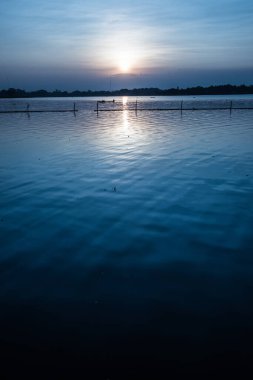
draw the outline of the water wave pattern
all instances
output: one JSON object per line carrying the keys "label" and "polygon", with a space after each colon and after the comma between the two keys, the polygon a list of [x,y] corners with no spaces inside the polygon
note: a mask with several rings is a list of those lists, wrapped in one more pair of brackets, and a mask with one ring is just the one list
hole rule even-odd
{"label": "water wave pattern", "polygon": [[[251,111],[220,112],[156,113],[149,111],[138,115],[126,109],[119,113],[93,113],[96,100],[80,101],[78,114],[0,115],[0,272],[0,299],[3,306],[1,320],[5,330],[2,336],[5,342],[53,350],[57,339],[61,348],[68,352],[75,346],[79,353],[89,352],[91,359],[105,361],[105,349],[124,366],[124,357],[142,361],[138,353],[142,351],[142,358],[153,358],[154,367],[169,359],[195,363],[196,356],[205,360],[206,356],[228,351],[228,338],[233,334],[232,350],[243,344],[246,354],[250,352],[250,339],[253,335],[252,318],[253,230],[253,127]],[[195,340],[195,345],[190,358],[179,347],[179,342],[184,342],[185,351]],[[56,100],[65,108],[73,100]],[[35,108],[46,101],[29,100]],[[44,107],[55,107],[54,101],[48,100]],[[242,324],[247,331],[247,337],[240,328]]]}

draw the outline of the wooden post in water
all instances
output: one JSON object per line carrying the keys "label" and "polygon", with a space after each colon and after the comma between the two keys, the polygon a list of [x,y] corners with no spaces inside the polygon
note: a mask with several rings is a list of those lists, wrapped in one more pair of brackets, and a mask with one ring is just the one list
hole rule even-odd
{"label": "wooden post in water", "polygon": [[73,110],[75,114],[76,109],[76,105],[74,101],[74,107]]}
{"label": "wooden post in water", "polygon": [[135,109],[136,115],[137,113],[137,100],[136,98]]}
{"label": "wooden post in water", "polygon": [[183,105],[183,101],[181,101],[181,113],[182,115]]}
{"label": "wooden post in water", "polygon": [[232,101],[231,99],[230,106],[230,115],[232,112]]}
{"label": "wooden post in water", "polygon": [[98,113],[98,104],[99,102],[97,100],[97,115]]}
{"label": "wooden post in water", "polygon": [[29,103],[27,103],[26,111],[29,112],[29,107],[30,107]]}

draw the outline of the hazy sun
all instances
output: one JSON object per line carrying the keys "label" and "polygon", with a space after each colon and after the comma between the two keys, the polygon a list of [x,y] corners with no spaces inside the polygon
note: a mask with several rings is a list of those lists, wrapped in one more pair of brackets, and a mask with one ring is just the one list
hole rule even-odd
{"label": "hazy sun", "polygon": [[133,62],[133,58],[131,53],[129,52],[125,52],[121,54],[120,55],[118,59],[118,66],[121,73],[128,73],[131,71]]}
{"label": "hazy sun", "polygon": [[125,61],[126,62],[121,62],[120,65],[120,71],[124,73],[128,73],[130,70],[130,66],[129,62]]}

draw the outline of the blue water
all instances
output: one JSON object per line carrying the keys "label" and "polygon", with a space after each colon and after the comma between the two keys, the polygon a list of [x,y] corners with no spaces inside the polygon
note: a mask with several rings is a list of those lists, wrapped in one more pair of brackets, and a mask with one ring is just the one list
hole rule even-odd
{"label": "blue water", "polygon": [[[79,99],[57,99],[1,100],[1,109],[23,109],[28,101],[31,109],[69,108],[76,101],[78,113],[0,114],[0,323],[1,331],[0,338],[2,358],[12,368],[47,370],[66,373],[81,370],[84,378],[114,379],[165,378],[162,374],[218,374],[251,368],[253,324],[253,110],[190,111],[136,112],[128,110],[136,99],[116,98],[117,104],[125,110],[118,112],[94,112],[97,99]],[[177,98],[140,98],[137,102],[147,108],[181,103]],[[184,98],[185,103],[208,105],[230,104],[230,97]],[[251,97],[233,97],[233,104],[252,104]]]}

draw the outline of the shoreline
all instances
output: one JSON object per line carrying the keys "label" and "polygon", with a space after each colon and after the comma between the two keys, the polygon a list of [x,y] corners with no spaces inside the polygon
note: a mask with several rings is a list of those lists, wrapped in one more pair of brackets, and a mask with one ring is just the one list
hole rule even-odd
{"label": "shoreline", "polygon": [[102,96],[106,97],[125,96],[180,96],[205,96],[216,95],[214,96],[223,95],[253,95],[253,85],[248,86],[244,85],[237,86],[231,85],[219,85],[215,86],[204,87],[198,86],[184,89],[176,88],[164,89],[154,88],[144,88],[124,89],[112,91],[106,91],[102,90],[94,91],[89,90],[83,91],[77,90],[68,92],[60,90],[50,91],[44,90],[28,91],[20,89],[10,88],[6,90],[4,89],[0,90],[0,99],[19,98],[39,98],[74,97],[95,97]]}

